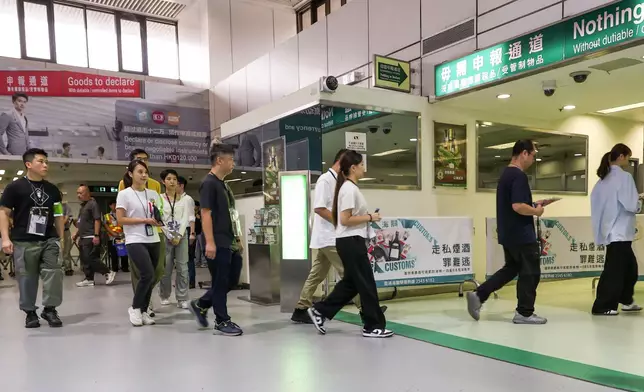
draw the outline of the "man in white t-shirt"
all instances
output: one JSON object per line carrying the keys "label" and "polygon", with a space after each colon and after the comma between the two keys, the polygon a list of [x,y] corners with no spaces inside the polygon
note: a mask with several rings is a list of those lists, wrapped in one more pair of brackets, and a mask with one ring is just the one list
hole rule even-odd
{"label": "man in white t-shirt", "polygon": [[[315,251],[315,255],[308,278],[305,282],[300,297],[291,319],[294,323],[312,324],[311,318],[307,315],[307,309],[312,306],[313,296],[317,288],[328,275],[331,265],[335,268],[341,278],[344,273],[344,268],[335,246],[336,230],[332,222],[332,211],[334,195],[337,182],[337,176],[340,169],[340,159],[347,149],[342,149],[337,152],[332,167],[318,178],[315,188],[315,194],[313,207],[315,212],[310,246]],[[361,310],[359,295],[353,300],[357,307]],[[386,310],[386,306],[382,306],[383,312]]]}

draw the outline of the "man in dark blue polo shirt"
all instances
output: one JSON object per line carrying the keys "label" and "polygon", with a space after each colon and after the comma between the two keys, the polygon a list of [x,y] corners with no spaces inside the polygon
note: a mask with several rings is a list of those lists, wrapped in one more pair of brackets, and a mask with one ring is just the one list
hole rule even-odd
{"label": "man in dark blue polo shirt", "polygon": [[504,248],[505,265],[473,292],[467,293],[468,312],[475,320],[479,320],[481,305],[488,299],[490,295],[518,276],[517,289],[518,304],[513,320],[514,324],[545,324],[547,320],[534,314],[537,287],[540,280],[540,252],[535,229],[534,216],[540,217],[545,210],[541,204],[533,204],[529,181],[525,171],[533,164],[537,150],[532,140],[519,140],[513,146],[511,163],[505,168],[498,182],[496,198],[498,242]]}
{"label": "man in dark blue polo shirt", "polygon": [[238,214],[235,208],[235,202],[232,192],[224,180],[234,170],[234,150],[231,146],[222,144],[214,144],[211,150],[211,170],[202,183],[200,189],[200,196],[202,228],[205,239],[205,253],[211,275],[211,288],[199,299],[191,302],[190,309],[195,316],[200,327],[204,328],[208,327],[207,312],[212,307],[216,317],[214,328],[218,333],[229,336],[238,336],[243,333],[241,328],[232,321],[227,311],[227,295],[230,290],[230,282],[238,281],[241,268],[240,240],[241,234]]}

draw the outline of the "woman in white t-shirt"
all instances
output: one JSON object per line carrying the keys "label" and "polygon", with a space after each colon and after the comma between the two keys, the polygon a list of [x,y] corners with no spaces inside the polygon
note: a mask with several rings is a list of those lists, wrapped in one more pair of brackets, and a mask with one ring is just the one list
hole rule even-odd
{"label": "woman in white t-shirt", "polygon": [[132,305],[128,310],[130,321],[134,326],[151,325],[155,323],[147,311],[149,306],[154,283],[155,270],[159,261],[160,251],[160,239],[156,226],[160,226],[158,220],[160,212],[159,208],[162,204],[159,194],[152,190],[146,188],[149,173],[146,163],[141,160],[134,160],[129,165],[123,179],[125,189],[117,194],[116,209],[117,221],[123,228],[128,255],[139,271],[140,278],[135,289]]}
{"label": "woman in white t-shirt", "polygon": [[368,213],[366,202],[357,185],[358,180],[363,177],[365,170],[362,155],[350,149],[341,158],[333,205],[332,217],[336,232],[336,248],[344,267],[344,276],[336,285],[334,289],[325,300],[317,303],[307,311],[315,327],[320,333],[325,334],[326,330],[324,326],[325,321],[331,319],[359,293],[361,299],[364,325],[362,332],[364,337],[377,338],[383,338],[392,336],[393,332],[385,329],[386,323],[385,317],[380,307],[377,290],[372,268],[368,257],[367,246],[370,222],[376,222],[381,220],[379,213]]}

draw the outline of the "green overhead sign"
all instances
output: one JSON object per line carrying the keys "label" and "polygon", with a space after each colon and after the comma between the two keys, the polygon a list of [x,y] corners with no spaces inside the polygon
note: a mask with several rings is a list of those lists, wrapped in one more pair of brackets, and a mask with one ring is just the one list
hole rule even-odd
{"label": "green overhead sign", "polygon": [[376,55],[374,59],[375,75],[375,79],[374,83],[375,87],[405,92],[411,92],[411,87],[410,75],[411,71],[410,64],[411,63],[391,58]]}
{"label": "green overhead sign", "polygon": [[552,65],[559,62],[640,39],[644,37],[644,0],[624,0],[619,3],[604,7],[500,44],[481,50],[459,59],[435,66],[435,96],[440,97],[496,82]]}

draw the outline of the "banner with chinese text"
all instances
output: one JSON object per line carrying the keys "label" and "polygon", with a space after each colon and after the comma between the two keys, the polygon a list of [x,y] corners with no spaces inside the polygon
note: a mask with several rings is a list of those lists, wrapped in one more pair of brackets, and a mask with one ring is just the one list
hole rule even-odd
{"label": "banner with chinese text", "polygon": [[443,217],[439,218],[389,218],[372,224],[374,237],[369,241],[368,252],[378,287],[426,285],[449,283],[457,283],[473,278],[472,252],[473,230],[473,219],[466,217]]}
{"label": "banner with chinese text", "polygon": [[467,139],[466,126],[440,123],[434,122],[434,140],[435,144],[434,159],[434,186],[459,187],[467,187]]}
{"label": "banner with chinese text", "polygon": [[[541,231],[541,278],[546,279],[561,279],[591,277],[599,277],[604,268],[606,247],[594,243],[591,217],[549,217],[540,219]],[[498,244],[496,218],[486,218],[486,225],[486,260],[486,276],[488,277],[504,266],[504,254],[502,246]],[[633,249],[638,260],[640,274],[644,273],[644,242],[641,238],[643,233],[644,223],[644,216],[637,215],[636,239],[633,243]]]}
{"label": "banner with chinese text", "polygon": [[210,131],[209,96],[207,90],[195,89],[179,85],[153,82],[144,83],[133,79],[63,71],[27,70],[2,70],[16,65],[0,60],[0,155],[22,155],[26,149],[34,147],[44,149],[52,157],[65,159],[128,160],[130,152],[137,147],[147,150],[152,162],[167,163],[209,164]]}

